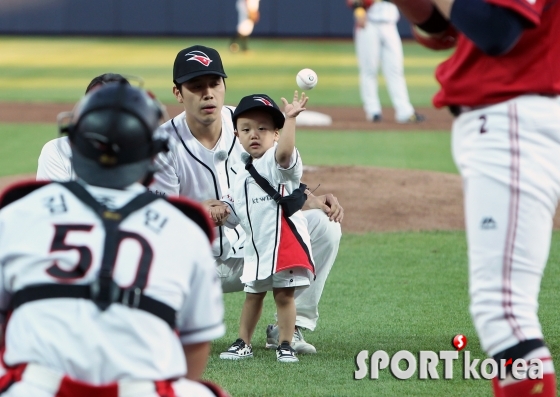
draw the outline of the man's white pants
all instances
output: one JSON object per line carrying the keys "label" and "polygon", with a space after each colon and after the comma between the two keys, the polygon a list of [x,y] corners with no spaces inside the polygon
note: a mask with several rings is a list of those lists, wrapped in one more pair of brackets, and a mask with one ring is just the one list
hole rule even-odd
{"label": "man's white pants", "polygon": [[[307,221],[316,272],[316,278],[309,287],[295,291],[296,317],[296,325],[310,330],[315,330],[319,315],[318,304],[322,294],[326,280],[337,256],[341,233],[340,224],[329,220],[323,211],[316,209],[303,211]],[[222,281],[223,293],[243,291],[244,286],[240,280],[243,270],[243,258],[231,258],[225,261],[217,259],[218,273]]]}
{"label": "man's white pants", "polygon": [[549,252],[554,212],[560,195],[560,99],[528,94],[503,103],[463,113],[453,123],[453,156],[464,180],[465,214],[469,251],[470,309],[483,349],[492,356],[527,339],[543,338],[540,324],[537,316],[540,285]]}
{"label": "man's white pants", "polygon": [[395,110],[395,119],[403,123],[414,114],[414,109],[410,102],[404,74],[402,43],[395,23],[385,23],[368,21],[364,28],[355,28],[355,44],[359,67],[360,91],[366,117],[370,118],[375,114],[381,115],[381,106],[378,91],[378,75],[380,62],[392,103]]}

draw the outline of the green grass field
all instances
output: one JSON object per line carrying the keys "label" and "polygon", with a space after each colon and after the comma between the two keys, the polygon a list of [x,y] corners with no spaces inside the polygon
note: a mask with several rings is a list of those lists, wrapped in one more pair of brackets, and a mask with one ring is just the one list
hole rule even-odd
{"label": "green grass field", "polygon": [[[243,294],[225,295],[227,334],[214,343],[206,377],[219,383],[235,396],[399,396],[491,396],[489,381],[461,380],[462,365],[454,363],[454,380],[395,380],[386,369],[378,380],[353,380],[357,352],[383,350],[390,354],[403,349],[416,353],[421,350],[451,350],[450,339],[460,332],[469,338],[468,348],[476,358],[483,358],[468,310],[466,241],[464,231],[420,233],[377,233],[343,236],[337,261],[328,280],[320,307],[321,316],[317,331],[305,333],[306,339],[317,347],[319,354],[312,356],[302,356],[300,364],[278,365],[273,353],[264,349],[266,325],[273,321],[274,304],[269,296],[254,339],[255,359],[241,362],[221,361],[218,356],[236,337]],[[142,39],[1,37],[0,45],[0,101],[76,103],[93,76],[109,71],[140,75],[164,102],[172,103],[171,72],[174,56],[182,48],[199,42],[221,50],[227,74],[227,103],[234,104],[244,95],[258,91],[268,93],[275,98],[288,95],[295,87],[295,74],[303,67],[313,68],[319,74],[319,85],[310,94],[315,105],[360,106],[357,68],[352,41],[303,40],[252,40],[250,54],[228,54],[226,39]],[[298,131],[298,146],[308,165],[358,165],[428,170],[457,173],[451,158],[449,135],[440,131],[414,132]],[[57,135],[55,124],[0,124],[0,138],[3,142],[0,159],[0,176],[35,172],[38,155],[43,144]],[[433,69],[448,54],[427,51],[411,42],[404,45],[408,86],[414,106],[429,106],[437,85],[433,77]],[[554,357],[560,353],[560,326],[557,320],[557,292],[560,288],[560,233],[555,232],[549,261],[540,296],[540,318]],[[390,106],[382,79],[380,90],[383,105]]]}

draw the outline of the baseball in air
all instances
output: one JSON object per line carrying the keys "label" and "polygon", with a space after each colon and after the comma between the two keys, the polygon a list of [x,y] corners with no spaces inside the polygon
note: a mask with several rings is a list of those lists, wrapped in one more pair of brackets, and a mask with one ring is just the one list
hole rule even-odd
{"label": "baseball in air", "polygon": [[315,87],[318,81],[318,77],[316,73],[311,69],[305,68],[298,72],[296,79],[297,85],[303,90],[309,90]]}

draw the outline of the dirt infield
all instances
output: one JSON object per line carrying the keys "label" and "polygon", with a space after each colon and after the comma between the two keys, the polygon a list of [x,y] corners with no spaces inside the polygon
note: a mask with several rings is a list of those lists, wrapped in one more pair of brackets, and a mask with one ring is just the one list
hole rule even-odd
{"label": "dirt infield", "polygon": [[[434,172],[390,169],[371,167],[338,166],[340,167],[305,167],[303,182],[313,188],[320,184],[316,194],[334,193],[345,209],[345,217],[342,224],[344,232],[361,233],[368,232],[442,230],[464,230],[463,204],[461,180],[458,175]],[[411,125],[396,124],[392,120],[392,110],[383,111],[384,121],[380,123],[366,122],[361,108],[313,108],[313,110],[329,114],[333,119],[333,125],[329,128],[321,127],[317,130],[333,129],[340,130],[350,129],[359,130],[439,130],[449,131],[451,124],[451,116],[445,110],[417,109],[428,117],[427,122]],[[6,103],[0,103],[0,122],[55,122],[57,113],[71,109],[71,105],[59,104],[43,104],[39,105]],[[25,178],[34,178],[35,175],[0,177],[0,188],[15,181]],[[181,111],[178,106],[168,106],[169,113],[174,116]],[[560,213],[556,213],[554,224],[555,228],[560,228]]]}
{"label": "dirt infield", "polygon": [[[372,131],[403,130],[424,130],[431,131],[438,130],[449,131],[452,121],[452,117],[447,110],[438,110],[431,108],[423,108],[416,110],[427,117],[427,121],[416,124],[399,124],[394,122],[393,109],[383,109],[383,122],[375,123],[366,120],[363,110],[358,107],[308,107],[312,110],[330,115],[334,123],[328,127],[305,127],[306,129],[319,130],[368,130]],[[0,122],[25,123],[54,123],[60,112],[72,110],[72,104],[0,102]],[[177,105],[168,105],[167,110],[172,117],[182,112],[182,107]]]}

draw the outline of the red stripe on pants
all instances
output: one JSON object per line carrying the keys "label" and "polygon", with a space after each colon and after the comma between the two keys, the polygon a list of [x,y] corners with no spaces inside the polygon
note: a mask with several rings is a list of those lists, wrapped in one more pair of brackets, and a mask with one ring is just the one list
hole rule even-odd
{"label": "red stripe on pants", "polygon": [[7,372],[0,378],[0,393],[7,391],[13,384],[21,380],[23,372],[25,369],[27,364],[22,364],[12,367],[6,367]]}
{"label": "red stripe on pants", "polygon": [[172,386],[172,382],[170,381],[157,381],[155,382],[154,382],[156,389],[156,393],[161,397],[177,397]]}

